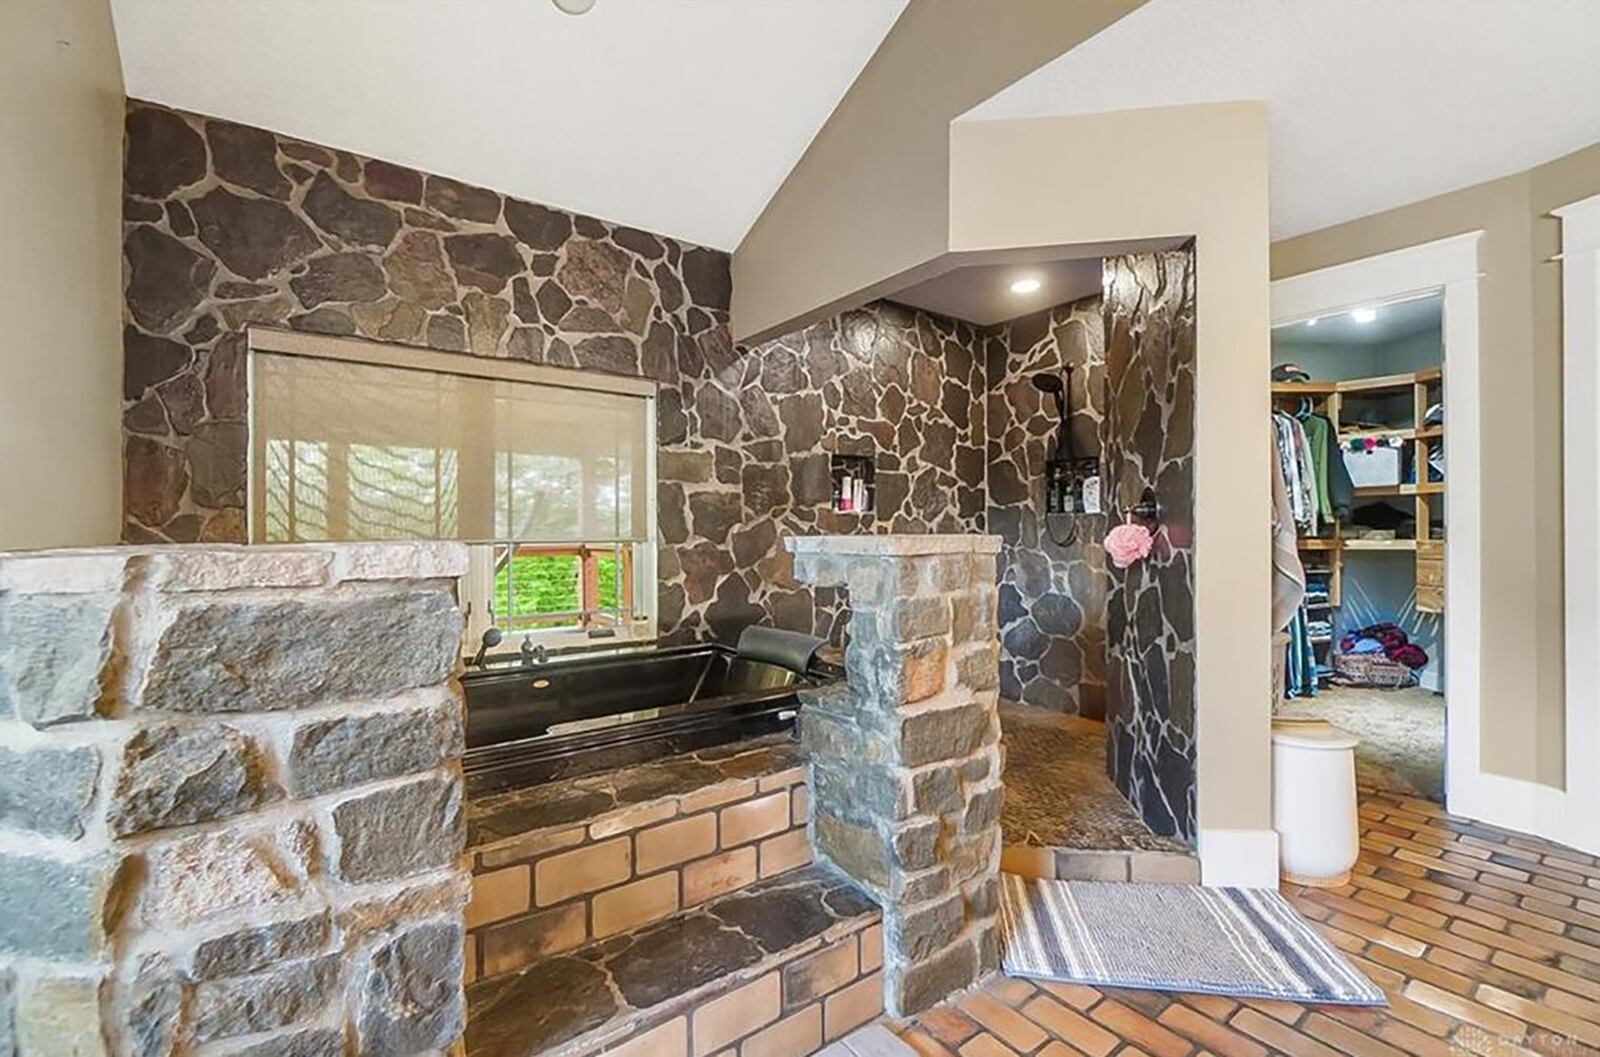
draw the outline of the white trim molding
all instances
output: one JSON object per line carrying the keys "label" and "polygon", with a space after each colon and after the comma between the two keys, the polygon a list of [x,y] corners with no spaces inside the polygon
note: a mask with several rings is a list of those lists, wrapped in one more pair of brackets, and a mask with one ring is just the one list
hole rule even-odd
{"label": "white trim molding", "polygon": [[1481,397],[1479,361],[1479,230],[1279,280],[1272,284],[1272,322],[1279,325],[1358,306],[1432,293],[1443,293],[1444,399],[1448,426],[1445,439],[1448,472],[1444,641],[1444,688],[1446,700],[1446,799],[1452,812],[1515,829],[1540,833],[1539,821],[1546,802],[1538,787],[1507,789],[1512,780],[1484,772],[1481,765],[1482,543]]}
{"label": "white trim molding", "polygon": [[1198,849],[1201,866],[1201,884],[1209,887],[1277,888],[1279,883],[1279,836],[1274,830],[1202,829],[1199,834]]}
{"label": "white trim molding", "polygon": [[1592,853],[1600,853],[1600,705],[1600,557],[1593,542],[1600,525],[1600,194],[1552,210],[1562,227],[1563,373],[1563,475],[1565,714],[1565,793],[1547,816],[1551,837]]}

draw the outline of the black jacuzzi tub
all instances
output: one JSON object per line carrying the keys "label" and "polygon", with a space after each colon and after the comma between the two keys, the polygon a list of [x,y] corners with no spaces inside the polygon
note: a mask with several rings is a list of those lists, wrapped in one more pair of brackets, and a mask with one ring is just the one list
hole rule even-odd
{"label": "black jacuzzi tub", "polygon": [[552,659],[543,663],[467,672],[462,678],[467,707],[467,750],[463,762],[469,794],[479,795],[569,778],[792,729],[798,706],[797,690],[831,680],[839,673],[821,661],[814,661],[803,674],[777,664],[750,659],[719,643],[677,647],[624,649]]}

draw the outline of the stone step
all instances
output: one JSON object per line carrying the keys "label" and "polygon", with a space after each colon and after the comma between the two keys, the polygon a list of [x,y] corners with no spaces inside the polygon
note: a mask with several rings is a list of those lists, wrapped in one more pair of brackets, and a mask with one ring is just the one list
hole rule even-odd
{"label": "stone step", "polygon": [[812,854],[805,828],[809,803],[802,753],[789,736],[783,735],[641,764],[611,772],[470,799],[467,862],[473,874],[473,900],[467,909],[467,982],[522,970],[539,959],[638,928],[753,883],[808,865]]}
{"label": "stone step", "polygon": [[683,1057],[715,1053],[746,1057],[777,1052],[808,1055],[882,1015],[882,932],[878,908],[842,875],[819,865],[788,872],[633,931],[539,960],[521,972],[477,982],[468,988],[467,1057],[587,1057],[600,1053],[626,1057]]}
{"label": "stone step", "polygon": [[1193,853],[1156,850],[1110,850],[1045,847],[1030,845],[1006,845],[1002,851],[1001,867],[1004,872],[1032,879],[1046,879],[1181,884],[1198,884],[1200,880],[1199,860]]}

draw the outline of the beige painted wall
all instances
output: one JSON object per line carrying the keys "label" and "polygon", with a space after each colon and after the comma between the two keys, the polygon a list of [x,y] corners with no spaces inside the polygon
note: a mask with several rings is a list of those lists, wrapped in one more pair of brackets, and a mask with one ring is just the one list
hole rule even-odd
{"label": "beige painted wall", "polygon": [[1527,171],[1277,243],[1271,249],[1272,275],[1280,278],[1481,228],[1480,383],[1484,401],[1482,562],[1483,620],[1481,764],[1488,772],[1560,787],[1564,781],[1562,604],[1561,321],[1559,264],[1549,259],[1560,249],[1560,223],[1547,215],[1551,208],[1600,192],[1599,144]]}
{"label": "beige painted wall", "polygon": [[1193,234],[1197,253],[1196,560],[1198,799],[1202,861],[1207,859],[1207,832],[1270,830],[1269,448],[1264,411],[1269,402],[1267,116],[1263,105],[1230,103],[1029,120],[957,123],[951,131],[950,250],[960,251]]}
{"label": "beige painted wall", "polygon": [[735,251],[733,259],[733,331],[738,340],[776,336],[870,298],[890,280],[938,258],[947,247],[949,121],[1144,3],[1138,0],[913,0]]}
{"label": "beige painted wall", "polygon": [[0,320],[0,550],[117,542],[120,524],[121,263],[120,246],[123,86],[107,0],[2,0],[0,7],[0,226]]}

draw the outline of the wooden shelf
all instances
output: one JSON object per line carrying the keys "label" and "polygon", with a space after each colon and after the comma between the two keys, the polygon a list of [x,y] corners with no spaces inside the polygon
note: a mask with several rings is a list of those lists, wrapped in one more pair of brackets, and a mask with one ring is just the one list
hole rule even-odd
{"label": "wooden shelf", "polygon": [[1437,381],[1442,377],[1442,369],[1432,368],[1419,371],[1383,376],[1345,380],[1334,383],[1338,393],[1362,393],[1404,389]]}
{"label": "wooden shelf", "polygon": [[1354,493],[1356,497],[1409,496],[1443,494],[1445,490],[1445,482],[1427,482],[1423,484],[1403,483],[1398,485],[1382,486],[1356,487]]}
{"label": "wooden shelf", "polygon": [[1275,382],[1271,384],[1272,395],[1277,396],[1326,396],[1337,392],[1340,383],[1334,382]]}
{"label": "wooden shelf", "polygon": [[1416,539],[1397,539],[1393,540],[1352,538],[1346,537],[1338,539],[1326,539],[1306,538],[1298,541],[1298,550],[1313,552],[1354,551],[1381,551],[1414,552],[1427,549],[1430,541],[1423,541],[1420,545]]}
{"label": "wooden shelf", "polygon": [[1339,433],[1339,443],[1344,444],[1351,440],[1368,437],[1397,439],[1403,441],[1443,437],[1443,427],[1433,426],[1420,429],[1405,428],[1401,429],[1377,428],[1373,429],[1357,429]]}
{"label": "wooden shelf", "polygon": [[[1376,438],[1398,445],[1410,444],[1412,464],[1425,474],[1429,453],[1444,440],[1443,424],[1424,424],[1425,414],[1436,398],[1433,388],[1442,381],[1442,366],[1407,373],[1333,381],[1275,382],[1270,386],[1276,409],[1290,410],[1289,399],[1309,400],[1310,406],[1330,420],[1340,446],[1362,438]],[[1335,536],[1297,539],[1297,546],[1310,573],[1314,562],[1326,578],[1330,607],[1342,605],[1342,582],[1347,552],[1389,552],[1412,555],[1417,565],[1419,610],[1426,590],[1439,594],[1437,572],[1426,573],[1435,578],[1424,583],[1424,567],[1432,568],[1443,556],[1443,544],[1435,540],[1397,539],[1364,539],[1338,536],[1339,526],[1334,526]],[[1409,394],[1411,427],[1365,428],[1341,421],[1348,398],[1397,397]],[[1407,497],[1415,507],[1415,521],[1424,536],[1431,531],[1432,517],[1438,504],[1429,497],[1445,493],[1444,481],[1354,488],[1355,498]],[[1442,611],[1442,598],[1433,597],[1433,612]]]}

